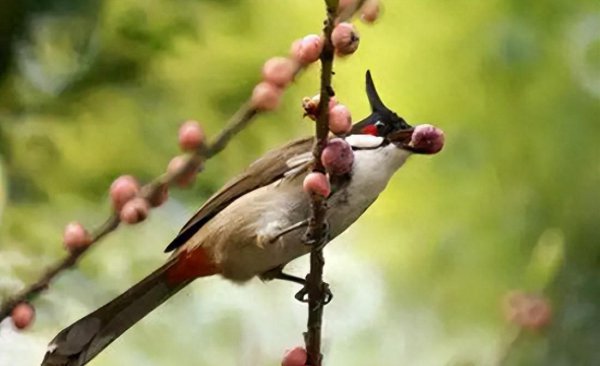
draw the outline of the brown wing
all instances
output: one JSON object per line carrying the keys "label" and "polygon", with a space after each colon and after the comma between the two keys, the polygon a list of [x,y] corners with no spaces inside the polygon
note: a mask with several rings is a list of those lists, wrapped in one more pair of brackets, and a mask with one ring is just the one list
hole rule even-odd
{"label": "brown wing", "polygon": [[251,191],[271,183],[283,177],[286,172],[290,169],[286,162],[293,157],[310,151],[314,140],[313,136],[294,141],[278,149],[271,151],[253,163],[240,175],[230,181],[222,188],[209,198],[193,217],[185,224],[178,235],[166,248],[164,252],[169,252],[174,250],[185,243],[190,238],[209,220],[215,215],[239,197]]}

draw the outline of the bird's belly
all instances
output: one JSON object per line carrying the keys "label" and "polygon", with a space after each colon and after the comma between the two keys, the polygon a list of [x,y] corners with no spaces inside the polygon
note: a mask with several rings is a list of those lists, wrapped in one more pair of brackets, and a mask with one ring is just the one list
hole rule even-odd
{"label": "bird's belly", "polygon": [[[204,238],[201,245],[211,249],[224,277],[241,282],[248,280],[255,276],[286,264],[296,258],[310,252],[311,247],[303,242],[303,236],[306,231],[306,226],[302,226],[281,235],[284,230],[309,218],[310,214],[309,199],[302,189],[302,177],[298,177],[291,182],[276,183],[258,189],[236,200],[207,223],[200,231],[209,233],[210,238]],[[343,232],[362,215],[365,210],[374,202],[380,190],[371,186],[367,192],[351,183],[346,187],[335,193],[329,198],[327,220],[329,227],[329,235],[331,240]]]}
{"label": "bird's belly", "polygon": [[[224,277],[235,281],[242,282],[286,263],[310,251],[310,247],[303,244],[302,239],[305,229],[301,227],[281,235],[282,231],[306,219],[310,213],[308,200],[301,187],[302,178],[297,182],[275,183],[258,189],[237,199],[203,226],[198,233],[197,243],[210,250]],[[200,238],[200,232],[206,232],[205,237]]]}

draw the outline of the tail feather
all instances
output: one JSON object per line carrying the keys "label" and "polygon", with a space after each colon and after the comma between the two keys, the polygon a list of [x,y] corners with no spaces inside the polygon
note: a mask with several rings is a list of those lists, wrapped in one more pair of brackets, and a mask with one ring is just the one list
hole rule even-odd
{"label": "tail feather", "polygon": [[178,261],[173,258],[140,282],[107,304],[61,331],[51,342],[41,366],[81,366],[87,363],[128,329],[157,307],[192,281],[194,278],[175,282],[170,279],[171,270],[177,266]]}

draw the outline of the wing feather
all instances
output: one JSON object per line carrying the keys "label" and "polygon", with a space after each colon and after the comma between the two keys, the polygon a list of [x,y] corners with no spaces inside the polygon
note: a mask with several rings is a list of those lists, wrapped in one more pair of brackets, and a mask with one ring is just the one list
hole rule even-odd
{"label": "wing feather", "polygon": [[241,196],[255,189],[268,185],[281,178],[291,169],[298,168],[299,164],[305,163],[306,159],[293,159],[296,157],[310,151],[314,140],[313,136],[294,141],[280,148],[271,151],[253,163],[240,175],[230,181],[223,187],[209,198],[197,212],[183,227],[176,238],[166,247],[165,252],[173,251],[185,243],[211,218]]}

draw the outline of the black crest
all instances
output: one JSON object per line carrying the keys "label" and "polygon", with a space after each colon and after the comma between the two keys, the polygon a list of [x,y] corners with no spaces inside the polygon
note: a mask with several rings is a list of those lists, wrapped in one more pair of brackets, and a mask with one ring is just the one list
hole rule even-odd
{"label": "black crest", "polygon": [[410,127],[402,117],[400,117],[383,103],[375,87],[370,71],[367,69],[366,76],[366,91],[372,112],[369,116],[354,125],[351,132],[353,134],[370,134],[378,136],[385,136],[394,131],[412,128]]}

